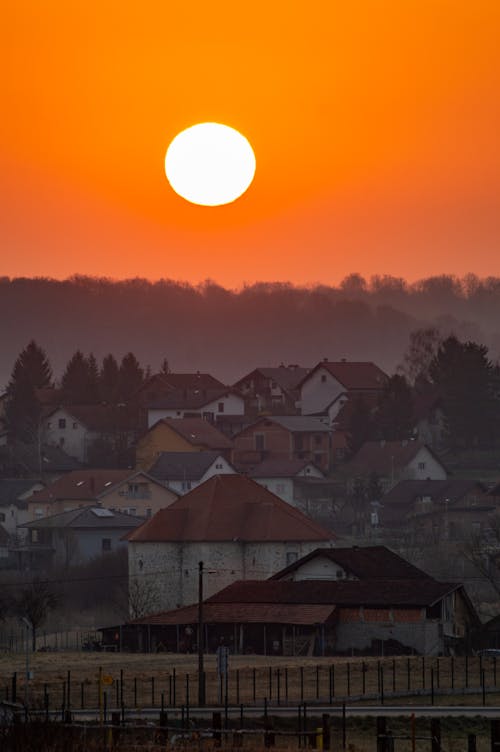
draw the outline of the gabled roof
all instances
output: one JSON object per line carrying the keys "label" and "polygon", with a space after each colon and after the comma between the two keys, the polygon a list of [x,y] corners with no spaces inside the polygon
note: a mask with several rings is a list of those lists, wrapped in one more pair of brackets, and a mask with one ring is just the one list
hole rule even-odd
{"label": "gabled roof", "polygon": [[235,394],[234,391],[224,387],[221,389],[197,389],[189,391],[183,390],[173,390],[147,402],[148,409],[173,409],[190,410],[201,409],[206,405],[221,399],[229,394]]}
{"label": "gabled roof", "polygon": [[301,474],[301,477],[309,477],[303,471],[307,466],[312,466],[324,476],[324,474],[310,460],[290,459],[268,459],[263,461],[253,468],[249,474],[252,478],[285,478],[294,477]]}
{"label": "gabled roof", "polygon": [[88,500],[97,499],[111,490],[117,485],[134,476],[138,473],[129,469],[92,469],[90,470],[80,470],[69,473],[61,477],[41,491],[34,494],[30,500],[38,502],[50,502],[58,500]]}
{"label": "gabled roof", "polygon": [[152,388],[158,389],[162,392],[167,392],[171,390],[181,390],[186,389],[190,390],[197,389],[224,389],[225,385],[217,379],[209,374],[197,372],[193,373],[166,373],[162,372],[153,375],[139,387],[136,393],[143,393]]}
{"label": "gabled roof", "polygon": [[161,452],[158,458],[148,472],[153,477],[162,481],[168,481],[181,480],[196,481],[203,477],[203,476],[221,455],[216,451],[201,451],[199,452]]}
{"label": "gabled roof", "polygon": [[233,443],[223,434],[207,421],[200,418],[164,418],[156,422],[148,431],[154,430],[158,425],[163,424],[169,427],[190,443],[197,446],[201,445],[215,450],[230,449]]}
{"label": "gabled roof", "polygon": [[126,530],[135,528],[143,522],[143,518],[111,510],[101,507],[86,507],[72,510],[38,519],[18,526],[19,527],[34,529],[103,529],[113,529]]}
{"label": "gabled roof", "polygon": [[433,579],[427,574],[384,546],[374,546],[360,547],[355,546],[347,548],[319,548],[298,560],[269,578],[275,580],[280,580],[289,574],[299,569],[306,563],[316,558],[326,558],[337,564],[349,574],[353,575],[361,580],[379,580],[383,579],[396,580],[412,580]]}
{"label": "gabled roof", "polygon": [[335,538],[334,534],[319,525],[254,481],[239,475],[220,475],[211,478],[166,508],[159,511],[129,536],[129,541],[145,542],[226,541],[326,541]]}
{"label": "gabled roof", "polygon": [[0,481],[0,506],[5,505],[15,504],[19,505],[19,502],[25,506],[25,501],[21,500],[20,497],[29,492],[35,485],[39,484],[39,481],[31,479],[17,478],[2,478]]}
{"label": "gabled roof", "polygon": [[389,377],[376,365],[372,362],[352,362],[343,360],[334,362],[330,361],[323,361],[317,364],[312,370],[298,385],[301,386],[314,374],[321,368],[326,369],[338,382],[344,386],[347,391],[364,390],[382,390]]}
{"label": "gabled roof", "polygon": [[282,427],[283,429],[292,433],[330,433],[332,429],[322,418],[313,416],[292,415],[288,416],[276,415],[261,417],[245,428],[238,435],[242,434],[257,427],[263,423],[269,424],[273,423]]}
{"label": "gabled roof", "polygon": [[418,441],[408,440],[410,441],[371,441],[364,444],[348,464],[349,468],[359,468],[369,472],[376,472],[380,475],[388,477],[392,475],[393,471],[407,466],[420,450],[425,448],[444,469],[443,463],[428,446]]}

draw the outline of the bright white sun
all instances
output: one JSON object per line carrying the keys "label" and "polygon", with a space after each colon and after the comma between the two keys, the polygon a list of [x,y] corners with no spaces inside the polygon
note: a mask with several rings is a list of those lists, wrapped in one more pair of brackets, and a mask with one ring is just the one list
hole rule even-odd
{"label": "bright white sun", "polygon": [[182,131],[173,139],[168,148],[165,159],[165,169],[168,180],[174,191],[189,202],[207,206],[215,206],[233,202],[245,192],[253,180],[256,164],[254,152],[248,140],[236,130],[228,126],[212,122],[196,124]]}

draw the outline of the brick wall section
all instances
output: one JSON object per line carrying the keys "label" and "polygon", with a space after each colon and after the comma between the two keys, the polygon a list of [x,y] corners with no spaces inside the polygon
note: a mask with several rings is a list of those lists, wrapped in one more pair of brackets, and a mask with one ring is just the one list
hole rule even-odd
{"label": "brick wall section", "polygon": [[364,607],[364,622],[390,622],[392,621],[390,609],[384,609],[368,608]]}
{"label": "brick wall section", "polygon": [[422,609],[393,609],[393,616],[394,622],[399,623],[417,623],[423,620],[424,617]]}
{"label": "brick wall section", "polygon": [[362,621],[361,617],[360,608],[358,607],[356,608],[343,608],[339,609],[339,613],[338,618],[340,623],[349,623],[360,622]]}

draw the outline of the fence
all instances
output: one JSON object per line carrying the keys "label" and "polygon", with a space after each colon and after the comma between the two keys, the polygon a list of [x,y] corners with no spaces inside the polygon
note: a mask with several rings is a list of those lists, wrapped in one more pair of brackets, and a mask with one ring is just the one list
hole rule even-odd
{"label": "fence", "polygon": [[[284,723],[266,713],[255,722],[245,717],[243,707],[240,716],[230,722],[219,712],[213,712],[209,727],[206,718],[196,727],[184,714],[181,723],[172,725],[166,712],[161,713],[154,724],[127,720],[117,712],[97,723],[76,723],[68,714],[62,723],[32,719],[0,727],[0,738],[4,752],[52,750],[50,752],[85,752],[110,749],[162,751],[179,746],[183,749],[201,750],[221,747],[232,749],[244,747],[256,749],[276,747],[299,748],[310,747],[323,750],[356,748],[361,742],[363,749],[376,747],[377,752],[393,752],[402,743],[411,744],[412,752],[439,752],[446,747],[450,748],[458,743],[460,749],[476,752],[478,737],[494,751],[500,744],[500,721],[496,719],[489,722],[484,719],[469,719],[464,729],[463,719],[447,718],[417,718],[411,713],[397,719],[391,719],[384,716],[356,719],[356,724],[351,723],[344,705],[340,716],[335,717],[323,712],[321,716],[307,715],[305,706],[299,706],[290,722]],[[369,722],[360,728],[361,719]]]}
{"label": "fence", "polygon": [[[63,631],[49,632],[41,631],[37,634],[36,643],[38,650],[46,651],[57,650],[69,650],[67,651],[92,649],[101,642],[101,636],[99,632],[85,630]],[[27,635],[25,627],[20,629],[0,629],[0,651],[16,653],[24,653],[26,646]],[[31,649],[31,635],[29,635],[29,644]]]}
{"label": "fence", "polygon": [[[426,696],[432,705],[443,695],[477,694],[482,705],[486,704],[488,694],[497,692],[497,657],[466,657],[416,657],[353,661],[339,660],[326,664],[289,666],[248,667],[230,670],[224,676],[211,671],[205,673],[205,705],[254,705],[265,700],[275,706],[303,703],[329,704],[356,699],[374,699],[382,705],[387,697]],[[27,683],[25,673],[14,674],[0,686],[0,699],[15,701],[27,695],[30,707],[54,709],[91,709],[97,707],[102,696],[110,709],[132,708],[187,707],[199,704],[198,672],[185,673],[174,668],[148,677],[132,676],[123,669],[108,669],[100,675],[74,676],[69,670],[62,681],[44,682],[40,674]],[[162,661],[169,662],[166,654]]]}

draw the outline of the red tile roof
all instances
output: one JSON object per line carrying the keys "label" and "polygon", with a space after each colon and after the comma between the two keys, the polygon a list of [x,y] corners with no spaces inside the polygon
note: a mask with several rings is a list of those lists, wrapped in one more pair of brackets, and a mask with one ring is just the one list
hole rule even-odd
{"label": "red tile roof", "polygon": [[[232,604],[204,602],[203,613],[204,622],[208,624],[233,622],[240,623],[270,623],[304,625],[327,623],[334,621],[336,606],[312,604],[303,605],[299,604],[276,604],[272,603],[238,604]],[[137,624],[163,625],[184,624],[195,624],[198,620],[198,604],[147,616],[128,623]]]}
{"label": "red tile roof", "polygon": [[166,508],[161,510],[128,537],[130,541],[150,542],[183,541],[325,541],[336,537],[333,533],[322,527],[254,481],[239,475],[222,475],[211,478]]}
{"label": "red tile roof", "polygon": [[207,421],[200,418],[164,418],[156,422],[149,430],[153,429],[159,424],[163,423],[172,429],[190,443],[194,445],[200,445],[210,449],[230,449],[233,443],[223,434]]}
{"label": "red tile roof", "polygon": [[66,474],[39,492],[30,497],[30,501],[40,502],[62,500],[85,500],[96,499],[104,492],[137,473],[127,469],[106,470],[102,469],[93,469],[91,470],[78,470]]}

